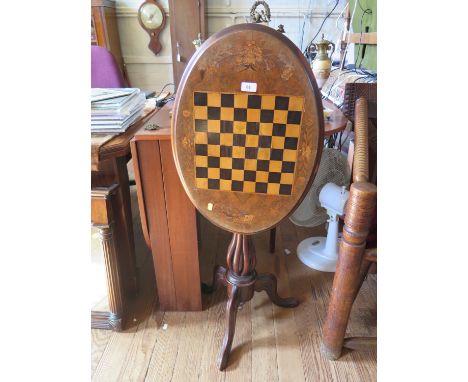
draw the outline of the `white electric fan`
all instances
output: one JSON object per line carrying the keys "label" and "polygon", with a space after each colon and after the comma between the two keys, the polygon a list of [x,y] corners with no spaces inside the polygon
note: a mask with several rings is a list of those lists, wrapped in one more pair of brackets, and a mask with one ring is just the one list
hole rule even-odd
{"label": "white electric fan", "polygon": [[320,164],[312,186],[302,203],[291,216],[290,219],[295,225],[310,227],[318,226],[329,220],[327,237],[312,237],[304,240],[297,246],[297,253],[300,260],[307,266],[321,271],[334,272],[338,255],[338,217],[343,214],[347,198],[349,194],[345,189],[349,185],[350,175],[350,169],[345,155],[338,150],[325,147],[323,151]]}

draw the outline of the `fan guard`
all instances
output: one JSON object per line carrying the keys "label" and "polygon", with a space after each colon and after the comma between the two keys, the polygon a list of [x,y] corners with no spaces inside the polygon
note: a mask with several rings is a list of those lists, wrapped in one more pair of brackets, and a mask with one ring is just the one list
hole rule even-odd
{"label": "fan guard", "polygon": [[315,227],[325,223],[328,219],[328,215],[326,209],[320,206],[319,195],[324,185],[331,182],[339,186],[348,186],[350,179],[350,171],[346,156],[338,150],[330,148],[324,148],[322,154],[318,170],[312,185],[307,195],[299,206],[290,217],[291,221],[298,226],[311,227]]}

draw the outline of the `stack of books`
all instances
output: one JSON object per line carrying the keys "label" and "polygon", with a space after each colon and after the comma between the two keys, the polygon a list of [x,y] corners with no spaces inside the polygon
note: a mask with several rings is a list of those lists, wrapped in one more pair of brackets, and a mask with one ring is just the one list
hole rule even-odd
{"label": "stack of books", "polygon": [[146,100],[145,94],[137,88],[91,88],[91,133],[119,133],[123,132],[134,122],[141,116]]}

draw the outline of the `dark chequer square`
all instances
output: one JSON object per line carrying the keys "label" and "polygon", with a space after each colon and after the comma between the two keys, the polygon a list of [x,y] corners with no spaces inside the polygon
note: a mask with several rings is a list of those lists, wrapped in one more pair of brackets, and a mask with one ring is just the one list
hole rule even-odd
{"label": "dark chequer square", "polygon": [[281,161],[283,158],[283,149],[271,149],[270,155],[270,159],[273,160]]}
{"label": "dark chequer square", "polygon": [[257,171],[268,171],[269,169],[269,161],[267,160],[257,160]]}
{"label": "dark chequer square", "polygon": [[245,159],[255,159],[257,158],[258,148],[256,147],[246,147],[245,150]]}
{"label": "dark chequer square", "polygon": [[231,185],[232,191],[243,191],[243,181],[241,181],[233,180]]}
{"label": "dark chequer square", "polygon": [[220,148],[220,156],[223,157],[232,157],[232,146],[221,145]]}
{"label": "dark chequer square", "polygon": [[259,133],[259,123],[257,122],[247,122],[247,126],[246,131],[247,134],[256,135],[260,134]]}
{"label": "dark chequer square", "polygon": [[282,161],[282,167],[281,171],[284,173],[294,173],[295,163],[295,162],[284,161],[283,163]]}
{"label": "dark chequer square", "polygon": [[220,143],[220,134],[218,133],[207,133],[208,137],[208,144],[213,145],[219,145]]}
{"label": "dark chequer square", "polygon": [[201,92],[195,92],[194,95],[194,105],[197,106],[207,106],[207,93]]}
{"label": "dark chequer square", "polygon": [[234,111],[234,121],[246,121],[247,119],[247,109],[243,108],[235,108]]}
{"label": "dark chequer square", "polygon": [[288,111],[287,119],[287,123],[290,124],[300,124],[301,118],[301,112],[299,111]]}
{"label": "dark chequer square", "polygon": [[260,136],[259,139],[259,147],[262,148],[270,148],[271,144],[272,137],[270,136]]}
{"label": "dark chequer square", "polygon": [[256,171],[249,170],[245,170],[244,173],[244,180],[247,181],[255,181],[256,179]]}
{"label": "dark chequer square", "polygon": [[290,195],[292,191],[292,185],[288,185],[282,184],[281,183],[279,193],[282,195]]}
{"label": "dark chequer square", "polygon": [[196,167],[196,177],[199,178],[207,178],[208,176],[208,168],[204,167]]}
{"label": "dark chequer square", "polygon": [[208,107],[208,119],[211,120],[220,120],[220,107]]}
{"label": "dark chequer square", "polygon": [[296,150],[298,145],[298,138],[292,137],[286,137],[284,147],[285,149]]}
{"label": "dark chequer square", "polygon": [[208,156],[208,167],[211,168],[219,168],[220,166],[220,158],[218,157]]}
{"label": "dark chequer square", "polygon": [[221,120],[220,125],[220,129],[221,133],[232,133],[233,131],[233,121],[227,121]]}
{"label": "dark chequer square", "polygon": [[195,162],[195,184],[197,188],[208,190],[245,192],[267,195],[291,195],[294,181],[301,131],[300,127],[304,97],[298,96],[268,95],[255,94],[196,91],[193,97],[193,118]]}
{"label": "dark chequer square", "polygon": [[209,189],[218,190],[220,186],[220,180],[218,179],[208,179],[208,187]]}
{"label": "dark chequer square", "polygon": [[208,152],[208,145],[206,144],[195,144],[195,147],[196,155],[202,156],[206,156]]}
{"label": "dark chequer square", "polygon": [[273,126],[273,136],[280,136],[284,137],[286,133],[286,125],[284,124],[280,124],[274,123]]}
{"label": "dark chequer square", "polygon": [[232,161],[232,168],[235,169],[244,169],[244,159],[242,158],[233,158]]}
{"label": "dark chequer square", "polygon": [[202,120],[196,119],[195,122],[195,131],[198,132],[206,132],[207,130],[207,120]]}
{"label": "dark chequer square", "polygon": [[281,175],[281,173],[270,172],[269,174],[268,181],[270,183],[280,183]]}
{"label": "dark chequer square", "polygon": [[246,136],[243,134],[234,134],[233,137],[233,146],[239,146],[244,147],[245,145],[246,140]]}
{"label": "dark chequer square", "polygon": [[265,123],[269,123],[273,122],[274,112],[273,110],[261,110],[260,117],[260,122]]}
{"label": "dark chequer square", "polygon": [[275,98],[275,110],[288,110],[289,104],[289,97],[277,96]]}
{"label": "dark chequer square", "polygon": [[255,191],[259,193],[266,193],[267,191],[267,183],[258,182],[255,186]]}
{"label": "dark chequer square", "polygon": [[232,172],[232,170],[230,169],[220,169],[220,178],[226,180],[231,180]]}
{"label": "dark chequer square", "polygon": [[257,95],[249,95],[248,98],[248,108],[255,109],[260,109],[261,107],[261,96]]}
{"label": "dark chequer square", "polygon": [[234,105],[234,94],[228,94],[222,93],[221,96],[221,106],[224,107],[233,107]]}

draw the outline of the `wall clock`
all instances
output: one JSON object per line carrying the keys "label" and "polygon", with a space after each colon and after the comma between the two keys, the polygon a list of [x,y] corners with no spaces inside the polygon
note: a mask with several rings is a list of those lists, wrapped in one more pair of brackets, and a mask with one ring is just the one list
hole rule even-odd
{"label": "wall clock", "polygon": [[142,3],[138,11],[138,18],[139,22],[143,29],[148,33],[150,37],[150,41],[148,47],[154,54],[158,54],[162,47],[159,41],[159,37],[160,31],[164,28],[166,20],[166,16],[164,11],[162,7],[154,0],[147,0],[143,3]]}

